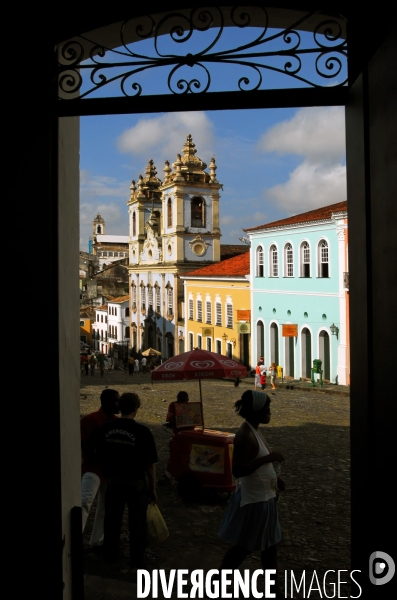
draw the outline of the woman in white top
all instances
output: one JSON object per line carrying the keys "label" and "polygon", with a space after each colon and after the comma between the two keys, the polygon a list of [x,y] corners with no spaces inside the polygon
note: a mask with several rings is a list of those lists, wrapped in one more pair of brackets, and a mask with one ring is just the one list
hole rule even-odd
{"label": "woman in white top", "polygon": [[[277,476],[272,463],[277,461],[283,462],[283,456],[278,452],[272,452],[258,430],[259,424],[269,424],[271,415],[270,408],[270,398],[263,392],[247,390],[235,404],[235,409],[245,420],[235,436],[232,467],[233,475],[239,479],[239,483],[229,504],[219,531],[220,538],[233,544],[222,560],[221,569],[237,569],[249,553],[256,550],[261,550],[262,569],[277,569],[277,544],[281,539],[281,532],[277,511],[277,493],[285,489],[284,482]],[[278,583],[276,583],[276,598],[284,598]]]}

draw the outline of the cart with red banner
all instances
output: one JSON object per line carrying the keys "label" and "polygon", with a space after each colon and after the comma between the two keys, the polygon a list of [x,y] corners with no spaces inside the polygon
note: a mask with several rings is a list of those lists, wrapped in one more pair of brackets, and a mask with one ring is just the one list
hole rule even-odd
{"label": "cart with red banner", "polygon": [[225,356],[200,349],[196,349],[169,359],[152,372],[152,381],[198,380],[200,392],[200,402],[175,403],[175,425],[176,433],[171,439],[167,471],[178,481],[178,491],[182,497],[191,498],[198,496],[202,488],[222,492],[234,492],[235,483],[232,473],[232,462],[234,434],[205,428],[202,398],[201,380],[231,378],[236,380],[248,376],[246,367]]}

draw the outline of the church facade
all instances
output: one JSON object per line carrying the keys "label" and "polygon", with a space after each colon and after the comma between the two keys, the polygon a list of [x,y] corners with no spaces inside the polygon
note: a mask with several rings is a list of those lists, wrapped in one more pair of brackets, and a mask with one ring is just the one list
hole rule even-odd
{"label": "church facade", "polygon": [[153,160],[149,161],[144,177],[140,175],[137,183],[132,181],[130,198],[127,203],[129,216],[129,267],[131,330],[131,347],[141,351],[152,346],[162,353],[163,358],[168,358],[185,351],[184,292],[184,286],[180,278],[182,274],[219,261],[221,256],[220,241],[221,233],[219,223],[219,191],[222,186],[217,180],[215,158],[211,159],[208,172],[206,163],[196,156],[196,149],[191,135],[188,135],[181,154],[177,154],[176,160],[171,167],[169,161],[165,161],[163,182],[158,178]]}

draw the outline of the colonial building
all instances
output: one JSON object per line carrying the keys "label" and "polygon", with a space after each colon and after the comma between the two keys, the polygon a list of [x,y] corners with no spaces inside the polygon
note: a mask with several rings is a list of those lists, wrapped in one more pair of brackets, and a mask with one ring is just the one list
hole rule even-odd
{"label": "colonial building", "polygon": [[250,349],[250,252],[245,253],[212,265],[207,266],[180,276],[185,286],[185,316],[187,349],[191,350],[196,347],[219,353],[233,358],[247,366],[251,366]]}
{"label": "colonial building", "polygon": [[107,302],[109,298],[113,298],[128,294],[129,280],[128,269],[126,265],[121,263],[129,261],[127,259],[116,260],[104,267],[93,276],[83,280],[80,295],[82,304],[87,304],[99,306]]}
{"label": "colonial building", "polygon": [[252,352],[256,356],[264,355],[266,364],[273,362],[283,367],[284,375],[296,378],[310,378],[313,359],[322,360],[323,379],[345,385],[349,382],[349,339],[347,329],[349,310],[348,274],[347,259],[347,202],[342,202],[246,230],[251,242],[251,306],[253,318]]}
{"label": "colonial building", "polygon": [[94,322],[92,326],[92,330],[93,350],[102,352],[104,354],[108,354],[109,347],[108,338],[108,308],[107,303],[106,305],[98,306],[95,310],[95,318]]}
{"label": "colonial building", "polygon": [[117,354],[116,358],[128,353],[128,351],[130,340],[130,332],[129,319],[130,315],[129,302],[129,295],[125,295],[120,297],[111,299],[108,304],[108,314],[107,316],[109,349],[108,353],[113,354],[115,350]]}
{"label": "colonial building", "polygon": [[85,306],[80,308],[80,341],[88,345],[88,346],[92,346],[92,326],[94,322],[95,318],[95,310],[90,306]]}
{"label": "colonial building", "polygon": [[139,176],[138,183],[132,181],[130,198],[128,204],[130,240],[129,248],[130,296],[132,345],[136,350],[152,347],[158,349],[166,359],[185,350],[184,291],[180,275],[204,265],[218,262],[221,256],[219,218],[219,191],[221,184],[217,181],[215,159],[210,159],[209,174],[206,170],[207,165],[197,156],[192,136],[188,135],[182,152],[170,168],[169,161],[165,161],[163,182],[159,179],[152,159],[148,164],[145,177]]}

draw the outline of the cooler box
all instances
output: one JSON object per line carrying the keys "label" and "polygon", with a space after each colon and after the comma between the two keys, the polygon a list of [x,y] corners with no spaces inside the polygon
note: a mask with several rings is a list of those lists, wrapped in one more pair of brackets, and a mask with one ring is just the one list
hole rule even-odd
{"label": "cooler box", "polygon": [[232,473],[232,459],[234,439],[234,434],[207,429],[197,428],[179,431],[170,441],[170,453],[167,470],[177,481],[196,482],[198,486],[224,492],[233,492],[235,488],[235,482]]}

